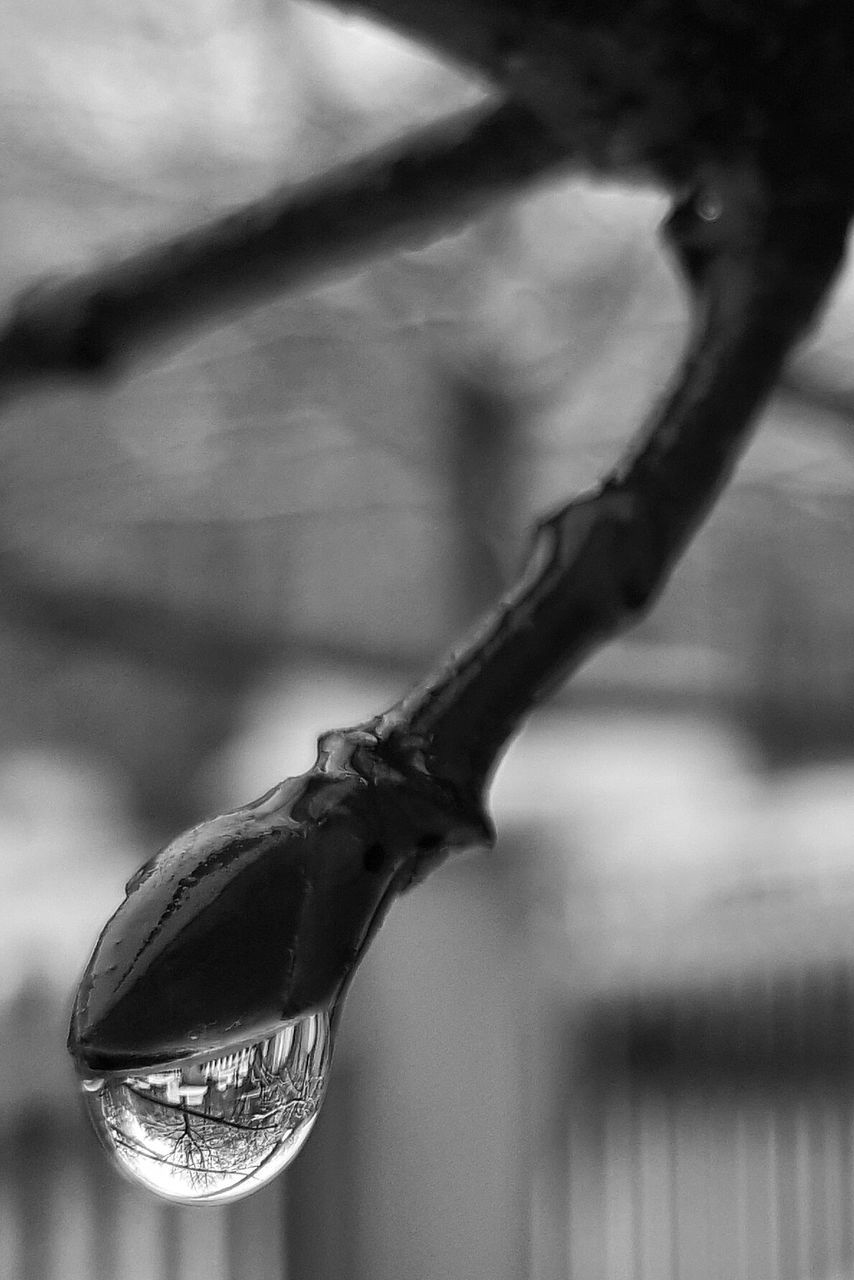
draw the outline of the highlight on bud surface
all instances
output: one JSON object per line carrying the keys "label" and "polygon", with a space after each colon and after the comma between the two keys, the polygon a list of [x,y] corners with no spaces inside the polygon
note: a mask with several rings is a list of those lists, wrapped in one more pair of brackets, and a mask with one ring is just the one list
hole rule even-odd
{"label": "highlight on bud surface", "polygon": [[300,1150],[315,1122],[328,1079],[332,1045],[329,1017],[325,1012],[317,1011],[273,1030],[267,1038],[144,1070],[83,1078],[83,1088],[89,1112],[101,1140],[126,1175],[169,1200],[193,1204],[221,1204],[249,1195],[277,1176]]}

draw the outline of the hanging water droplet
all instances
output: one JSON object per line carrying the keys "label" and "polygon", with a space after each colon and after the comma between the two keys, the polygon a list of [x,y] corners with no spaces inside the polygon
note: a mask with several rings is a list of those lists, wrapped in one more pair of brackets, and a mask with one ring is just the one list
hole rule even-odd
{"label": "hanging water droplet", "polygon": [[164,1198],[189,1203],[223,1203],[249,1194],[269,1182],[294,1158],[311,1131],[323,1097],[331,1058],[330,1018],[323,1011],[280,1027],[267,1039],[152,1068],[148,1071],[83,1081],[84,1095],[99,1137],[127,1174]]}

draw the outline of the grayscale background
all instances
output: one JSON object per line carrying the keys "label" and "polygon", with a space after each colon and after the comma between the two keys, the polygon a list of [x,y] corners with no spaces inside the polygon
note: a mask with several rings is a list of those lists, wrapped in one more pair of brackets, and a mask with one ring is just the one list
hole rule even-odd
{"label": "grayscale background", "polygon": [[[853,277],[844,277],[821,329],[794,360],[735,479],[649,621],[593,660],[529,725],[503,761],[494,789],[498,850],[447,866],[394,909],[354,985],[341,1030],[332,1087],[314,1134],[293,1168],[259,1196],[226,1210],[173,1209],[124,1184],[103,1159],[82,1113],[64,1043],[71,996],[92,944],[132,869],[184,825],[252,798],[312,761],[316,734],[384,709],[513,577],[534,515],[596,480],[664,386],[684,340],[685,302],[654,232],[666,209],[661,196],[568,177],[520,196],[461,233],[264,307],[185,342],[100,389],[40,388],[2,409],[0,449],[0,1278],[15,1280],[848,1280],[854,1275],[854,572]],[[285,179],[295,182],[477,97],[483,89],[393,36],[331,9],[271,0],[0,0],[0,298],[47,271],[75,269],[195,223]]]}

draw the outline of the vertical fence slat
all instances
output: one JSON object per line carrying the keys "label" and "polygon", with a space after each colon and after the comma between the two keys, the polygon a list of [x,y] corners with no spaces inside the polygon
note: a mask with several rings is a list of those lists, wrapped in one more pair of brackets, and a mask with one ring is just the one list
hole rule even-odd
{"label": "vertical fence slat", "polygon": [[591,1010],[590,1053],[567,1125],[570,1153],[567,1180],[570,1280],[810,1280],[853,1275],[854,1079],[851,1069],[854,1018],[850,974],[834,971],[786,972],[709,989],[596,1005]]}
{"label": "vertical fence slat", "polygon": [[229,1280],[264,1280],[285,1280],[284,1250],[284,1217],[279,1185],[283,1180],[277,1182],[231,1207],[227,1212],[227,1264],[226,1275]]}

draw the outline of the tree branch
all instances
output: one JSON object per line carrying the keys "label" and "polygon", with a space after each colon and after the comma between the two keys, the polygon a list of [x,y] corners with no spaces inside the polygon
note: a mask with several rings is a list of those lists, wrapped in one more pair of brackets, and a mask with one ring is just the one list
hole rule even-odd
{"label": "tree branch", "polygon": [[748,199],[737,186],[719,219],[709,223],[690,203],[677,211],[667,228],[690,283],[697,327],[675,386],[636,448],[596,492],[561,509],[542,525],[530,562],[517,583],[470,641],[433,676],[389,711],[355,728],[322,736],[316,765],[302,777],[287,780],[253,804],[200,825],[174,841],[131,881],[126,899],[103,931],[78,993],[68,1044],[83,1071],[127,1071],[219,1049],[225,1040],[258,1037],[283,1020],[328,1007],[336,1018],[355,968],[394,898],[459,848],[491,842],[492,830],[484,809],[484,788],[508,736],[550,687],[602,640],[642,615],[724,480],[792,344],[814,316],[842,256],[850,209],[836,206],[789,207]]}
{"label": "tree branch", "polygon": [[395,248],[412,247],[451,231],[518,186],[565,161],[568,154],[527,109],[511,102],[493,108],[464,112],[407,137],[402,143],[348,163],[295,189],[286,186],[205,225],[80,276],[41,281],[19,296],[0,338],[0,389],[8,395],[45,376],[89,376],[109,371],[145,348],[200,324],[219,319],[306,282],[312,284]]}
{"label": "tree branch", "polygon": [[848,208],[769,208],[759,244],[725,243],[730,229],[706,225],[689,203],[672,215],[666,234],[690,280],[695,308],[695,329],[673,389],[625,457],[594,492],[566,504],[539,525],[529,564],[500,605],[437,673],[383,717],[381,733],[425,740],[428,766],[475,790],[485,784],[507,739],[516,731],[520,718],[604,642],[640,619],[648,610],[736,462],[753,419],[772,388],[790,348],[813,317],[841,260],[848,219]]}

